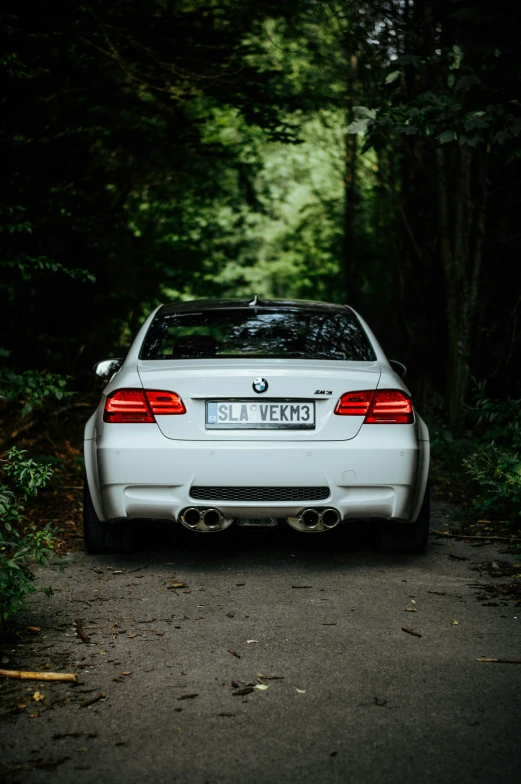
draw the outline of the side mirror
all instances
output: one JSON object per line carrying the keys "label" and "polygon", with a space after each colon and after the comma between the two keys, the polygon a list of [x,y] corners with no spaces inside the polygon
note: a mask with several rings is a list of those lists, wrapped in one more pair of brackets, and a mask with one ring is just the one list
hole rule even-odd
{"label": "side mirror", "polygon": [[404,376],[407,370],[406,366],[402,363],[400,361],[391,359],[389,362],[390,364],[397,373],[402,377]]}
{"label": "side mirror", "polygon": [[97,376],[103,379],[110,379],[112,375],[118,371],[121,367],[123,363],[124,359],[122,358],[115,358],[104,360],[99,362],[94,365],[93,369]]}

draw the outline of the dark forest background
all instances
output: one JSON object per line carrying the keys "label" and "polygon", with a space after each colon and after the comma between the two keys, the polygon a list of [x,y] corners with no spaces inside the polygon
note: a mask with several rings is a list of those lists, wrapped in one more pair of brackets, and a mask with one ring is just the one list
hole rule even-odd
{"label": "dark forest background", "polygon": [[[473,536],[498,534],[521,553],[521,223],[521,4],[505,0],[91,0],[64,3],[4,0],[1,43],[0,326],[0,628],[24,607],[26,596],[35,589],[33,565],[82,546],[82,430],[101,393],[91,367],[98,360],[123,355],[141,322],[156,304],[170,300],[215,297],[301,298],[351,303],[369,321],[389,356],[409,366],[406,379],[431,431],[433,496],[455,501]],[[37,505],[30,499],[45,487]]]}
{"label": "dark forest background", "polygon": [[518,397],[521,378],[521,232],[519,217],[521,177],[521,59],[519,47],[520,4],[485,0],[283,0],[89,0],[58,4],[6,0],[3,9],[0,215],[2,254],[0,263],[1,347],[4,379],[26,371],[45,371],[74,377],[78,385],[97,359],[123,354],[144,315],[157,303],[179,298],[249,296],[317,299],[350,303],[368,319],[389,355],[409,365],[408,380],[420,403],[438,408],[455,434],[463,427],[464,405],[482,385],[493,398]]}

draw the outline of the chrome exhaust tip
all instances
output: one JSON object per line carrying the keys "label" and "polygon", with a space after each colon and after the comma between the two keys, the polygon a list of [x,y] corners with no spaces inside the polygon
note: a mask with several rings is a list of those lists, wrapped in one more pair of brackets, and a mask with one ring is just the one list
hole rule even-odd
{"label": "chrome exhaust tip", "polygon": [[201,511],[195,507],[191,507],[186,509],[181,513],[180,518],[181,523],[186,527],[191,530],[197,527],[201,520]]}
{"label": "chrome exhaust tip", "polygon": [[181,512],[178,518],[184,527],[192,531],[205,532],[211,532],[224,530],[233,524],[234,517],[225,517],[219,509],[211,508],[207,508],[188,507]]}
{"label": "chrome exhaust tip", "polygon": [[335,527],[339,524],[340,520],[340,514],[336,509],[332,508],[327,508],[322,512],[321,519],[322,523],[327,529],[331,529]]}
{"label": "chrome exhaust tip", "polygon": [[336,527],[341,522],[341,516],[337,509],[331,508],[321,508],[315,509],[311,508],[307,508],[300,511],[296,517],[287,517],[286,520],[289,525],[297,531],[313,533],[326,531]]}
{"label": "chrome exhaust tip", "polygon": [[306,528],[313,529],[317,527],[320,523],[321,517],[320,513],[317,510],[309,508],[311,509],[306,509],[299,513],[299,517],[302,523]]}
{"label": "chrome exhaust tip", "polygon": [[224,519],[222,514],[219,510],[212,508],[203,511],[203,521],[205,526],[210,529],[219,529],[222,527],[223,519]]}

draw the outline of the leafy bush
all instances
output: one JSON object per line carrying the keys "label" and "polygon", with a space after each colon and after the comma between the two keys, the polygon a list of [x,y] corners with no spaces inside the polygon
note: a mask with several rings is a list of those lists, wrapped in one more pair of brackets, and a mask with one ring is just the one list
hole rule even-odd
{"label": "leafy bush", "polygon": [[509,399],[502,401],[487,398],[481,386],[473,412],[480,435],[480,447],[462,462],[472,478],[479,484],[480,488],[475,504],[480,513],[493,511],[495,517],[500,516],[507,521],[518,525],[521,524],[521,400]]}
{"label": "leafy bush", "polygon": [[34,575],[31,569],[34,564],[44,565],[52,554],[53,546],[53,534],[49,527],[39,529],[26,523],[24,516],[24,503],[48,482],[53,472],[49,465],[42,464],[26,457],[26,451],[12,447],[2,460],[2,472],[0,476],[0,625],[2,625],[16,613],[24,608],[27,595],[35,592]]}
{"label": "leafy bush", "polygon": [[[5,367],[0,367],[0,396],[9,401],[23,404],[21,411],[22,416],[29,414],[35,408],[41,407],[47,398],[52,397],[60,400],[73,394],[65,389],[68,377],[44,371],[29,370],[19,373]],[[8,357],[10,352],[0,347],[0,357]]]}

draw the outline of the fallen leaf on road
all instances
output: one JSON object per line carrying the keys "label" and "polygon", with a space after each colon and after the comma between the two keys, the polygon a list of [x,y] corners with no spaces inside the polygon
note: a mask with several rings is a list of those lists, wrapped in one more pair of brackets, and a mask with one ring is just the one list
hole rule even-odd
{"label": "fallen leaf on road", "polygon": [[218,716],[225,717],[232,717],[236,716],[236,714],[231,712],[222,712],[218,713]]}
{"label": "fallen leaf on road", "polygon": [[251,644],[259,642],[258,641],[254,639],[249,639],[251,640],[247,640],[247,644]]}
{"label": "fallen leaf on road", "polygon": [[34,632],[38,632],[42,629],[40,627],[34,626],[28,626],[25,628],[29,631]]}
{"label": "fallen leaf on road", "polygon": [[453,619],[451,619],[450,622],[451,625],[457,625],[460,623],[457,620]]}
{"label": "fallen leaf on road", "polygon": [[253,687],[255,690],[259,690],[263,691],[268,689],[268,686],[264,684],[258,684]]}
{"label": "fallen leaf on road", "polygon": [[99,693],[81,703],[81,707],[84,708],[89,706],[97,702],[106,697],[106,694],[103,692],[99,692]]}
{"label": "fallen leaf on road", "polygon": [[121,673],[122,675],[127,676],[131,675],[133,673],[130,671],[125,671]]}
{"label": "fallen leaf on road", "polygon": [[39,701],[43,701],[45,699],[45,695],[42,693],[38,691],[37,691],[33,694],[32,699],[37,702]]}
{"label": "fallen leaf on road", "polygon": [[164,630],[155,630],[154,633],[157,636],[164,636],[165,632]]}
{"label": "fallen leaf on road", "polygon": [[182,582],[174,581],[175,582],[171,582],[168,586],[168,589],[174,589],[189,588],[186,584]]}
{"label": "fallen leaf on road", "polygon": [[508,659],[500,658],[492,658],[482,657],[480,658],[476,658],[476,662],[495,663],[504,663],[521,664],[521,659],[517,660]]}
{"label": "fallen leaf on road", "polygon": [[414,630],[404,626],[403,627],[402,625],[401,630],[409,634],[417,637],[421,637],[422,635],[418,632]]}
{"label": "fallen leaf on road", "polygon": [[298,693],[302,694],[306,693],[306,690],[298,689],[300,688],[295,687],[297,692]]}
{"label": "fallen leaf on road", "polygon": [[231,618],[233,618],[235,614],[232,612],[228,612],[227,614],[226,612],[226,617]]}
{"label": "fallen leaf on road", "polygon": [[228,650],[226,651],[235,657],[240,659],[242,657],[239,654],[234,651],[230,650]]}
{"label": "fallen leaf on road", "polygon": [[251,687],[247,686],[239,689],[231,693],[235,696],[240,696],[249,694],[253,692],[255,687]]}
{"label": "fallen leaf on road", "polygon": [[411,608],[407,607],[409,608],[404,608],[404,611],[409,612],[416,612],[416,609],[415,608]]}
{"label": "fallen leaf on road", "polygon": [[452,560],[464,561],[469,560],[468,557],[460,556],[454,554],[450,554],[449,553],[448,558]]}
{"label": "fallen leaf on road", "polygon": [[309,585],[308,585],[292,585],[291,587],[294,589],[309,589],[313,587]]}
{"label": "fallen leaf on road", "polygon": [[177,701],[188,699],[192,699],[200,695],[197,693],[193,693],[189,694],[183,695],[175,699],[179,700]]}
{"label": "fallen leaf on road", "polygon": [[335,622],[323,622],[322,625],[329,626],[334,626],[338,624]]}
{"label": "fallen leaf on road", "polygon": [[441,591],[427,591],[428,593],[442,596],[446,596],[449,595],[445,592]]}

